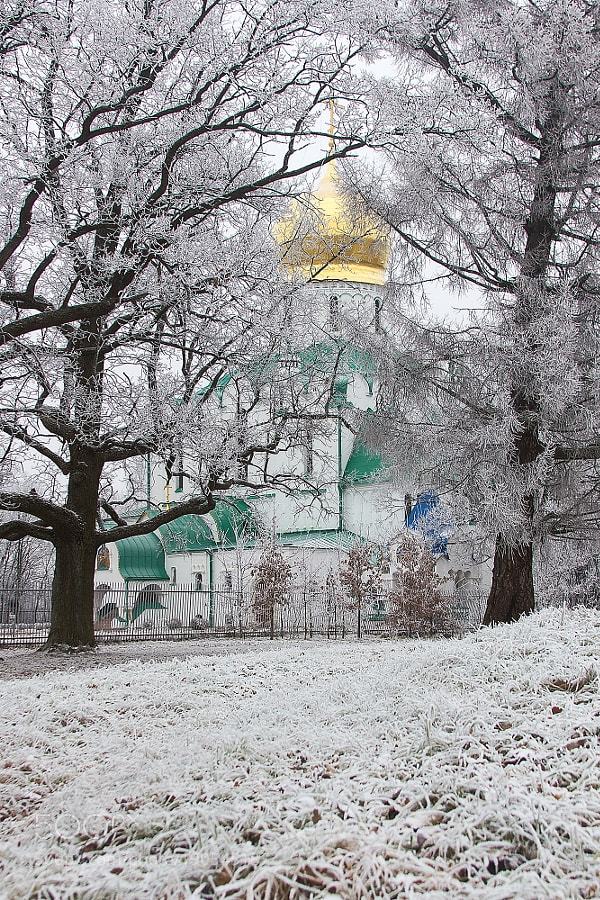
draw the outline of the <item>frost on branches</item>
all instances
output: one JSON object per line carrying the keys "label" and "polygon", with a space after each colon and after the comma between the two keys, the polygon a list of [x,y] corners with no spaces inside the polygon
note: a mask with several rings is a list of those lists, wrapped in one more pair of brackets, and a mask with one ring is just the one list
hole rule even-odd
{"label": "frost on branches", "polygon": [[[236,0],[114,3],[109,0],[7,2],[0,29],[0,480],[0,509],[15,514],[0,525],[0,537],[13,542],[27,537],[52,543],[56,553],[50,645],[93,645],[93,570],[99,545],[146,533],[182,515],[209,513],[217,495],[239,484],[263,485],[267,466],[256,458],[293,442],[305,411],[289,377],[278,376],[265,362],[282,355],[282,341],[299,329],[294,285],[284,284],[271,245],[270,223],[305,175],[322,163],[318,152],[307,162],[306,142],[323,142],[322,115],[335,88],[351,99],[354,88],[345,66],[355,51],[350,41],[327,41],[327,6],[307,0],[258,0],[250,9]],[[186,474],[193,487],[185,501],[141,522],[128,520],[126,510],[146,503],[143,469],[148,453],[175,472],[185,451],[195,464]],[[341,157],[364,144],[354,115],[341,122],[328,158]],[[237,416],[227,418],[220,409],[218,387],[224,374],[232,375],[239,400]],[[36,491],[22,491],[24,470]],[[248,410],[260,410],[259,418],[248,424]]]}
{"label": "frost on branches", "polygon": [[[381,176],[353,168],[354,191],[389,224],[396,237],[397,280],[390,293],[385,334],[379,343],[384,395],[372,430],[393,460],[412,460],[424,484],[441,483],[466,499],[482,526],[495,540],[493,581],[485,621],[509,621],[534,609],[534,555],[542,538],[558,540],[571,536],[597,545],[600,526],[597,467],[600,456],[598,299],[600,295],[597,186],[600,179],[600,116],[597,93],[600,64],[597,4],[582,0],[483,3],[409,0],[357,13],[357,30],[371,29],[374,41],[397,60],[396,75],[369,79],[371,105],[380,111]],[[435,289],[456,289],[455,307],[473,309],[458,322],[415,321],[414,308]]]}

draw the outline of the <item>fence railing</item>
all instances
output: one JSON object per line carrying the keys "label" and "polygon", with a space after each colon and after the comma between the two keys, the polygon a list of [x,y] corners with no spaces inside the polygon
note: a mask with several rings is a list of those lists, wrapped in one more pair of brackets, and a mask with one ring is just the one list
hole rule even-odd
{"label": "fence railing", "polygon": [[[387,594],[370,597],[359,604],[344,598],[310,590],[294,590],[281,602],[271,604],[247,591],[216,589],[209,591],[196,590],[190,585],[154,585],[129,583],[126,587],[106,587],[95,592],[94,613],[96,640],[101,643],[147,640],[178,640],[211,636],[244,637],[334,638],[457,635],[476,628],[482,621],[486,597],[471,593],[449,595],[435,615],[431,616],[405,602],[400,615]],[[0,588],[0,646],[36,645],[43,643],[49,631],[51,607],[51,590],[47,584],[25,589]]]}

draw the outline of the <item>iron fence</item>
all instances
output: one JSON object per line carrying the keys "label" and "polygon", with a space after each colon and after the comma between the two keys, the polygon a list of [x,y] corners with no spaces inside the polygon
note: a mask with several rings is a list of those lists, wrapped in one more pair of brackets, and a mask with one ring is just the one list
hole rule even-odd
{"label": "iron fence", "polygon": [[[95,592],[94,615],[96,639],[101,643],[148,640],[178,640],[217,636],[282,638],[411,637],[437,635],[457,635],[476,628],[482,621],[486,598],[480,595],[463,593],[448,596],[442,608],[431,618],[407,604],[399,616],[387,594],[374,596],[359,604],[327,593],[308,590],[294,590],[281,602],[270,604],[250,592],[216,588],[210,591],[196,590],[193,585],[154,585],[129,583],[126,587],[105,587]],[[49,631],[51,607],[51,589],[47,584],[24,589],[0,589],[0,646],[34,646],[43,643]]]}

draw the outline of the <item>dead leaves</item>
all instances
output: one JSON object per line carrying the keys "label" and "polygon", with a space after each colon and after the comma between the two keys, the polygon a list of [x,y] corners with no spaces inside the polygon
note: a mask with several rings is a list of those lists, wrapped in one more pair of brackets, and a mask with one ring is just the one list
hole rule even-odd
{"label": "dead leaves", "polygon": [[597,682],[597,673],[593,666],[585,670],[581,675],[576,678],[568,679],[558,677],[547,681],[541,685],[550,691],[561,691],[576,694],[588,688],[595,687]]}

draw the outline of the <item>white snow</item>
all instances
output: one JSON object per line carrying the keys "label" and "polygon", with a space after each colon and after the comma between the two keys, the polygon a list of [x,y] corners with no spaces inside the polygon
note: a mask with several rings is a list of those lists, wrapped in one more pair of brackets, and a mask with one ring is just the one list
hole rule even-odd
{"label": "white snow", "polygon": [[[274,646],[280,646],[279,640],[274,644],[266,638],[233,638],[218,637],[195,640],[163,641],[132,641],[101,644],[93,652],[71,653],[36,653],[27,647],[0,648],[0,679],[36,675],[58,670],[75,671],[140,660],[162,660],[200,655],[207,656],[219,656],[252,651],[272,651]],[[302,642],[290,639],[289,645],[296,647]],[[327,639],[316,638],[314,642]]]}
{"label": "white snow", "polygon": [[547,610],[513,626],[482,631],[461,640],[295,645],[268,652],[129,663],[6,681],[0,685],[3,741],[0,763],[0,895],[4,898],[181,898],[185,897],[268,898],[340,897],[347,898],[584,898],[600,896],[599,699],[595,671],[600,636],[598,612]]}

